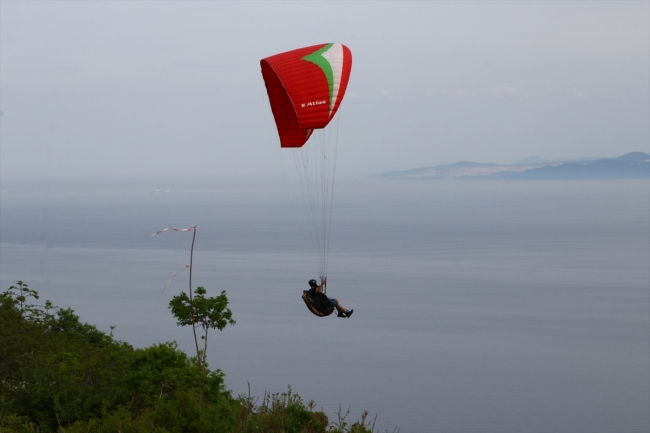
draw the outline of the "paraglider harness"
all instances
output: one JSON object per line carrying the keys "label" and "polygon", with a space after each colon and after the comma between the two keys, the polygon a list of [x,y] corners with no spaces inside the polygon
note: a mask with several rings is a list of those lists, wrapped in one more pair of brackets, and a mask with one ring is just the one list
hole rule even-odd
{"label": "paraglider harness", "polygon": [[[303,292],[302,298],[310,311],[315,315],[322,317],[329,316],[334,311],[334,307],[327,296],[325,292],[320,292],[316,292],[316,287],[313,287],[308,290]],[[323,287],[324,291],[326,290],[326,282]]]}

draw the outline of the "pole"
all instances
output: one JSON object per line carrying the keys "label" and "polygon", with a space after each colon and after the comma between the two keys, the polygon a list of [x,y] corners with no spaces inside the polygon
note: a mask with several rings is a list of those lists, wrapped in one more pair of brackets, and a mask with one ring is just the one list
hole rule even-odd
{"label": "pole", "polygon": [[192,289],[192,281],[193,259],[193,250],[195,241],[196,231],[196,226],[194,226],[190,260],[189,285],[189,289],[190,309],[192,326],[195,343],[197,354],[197,361],[202,372],[204,367],[202,365],[196,332],[196,328],[194,320],[194,311]]}

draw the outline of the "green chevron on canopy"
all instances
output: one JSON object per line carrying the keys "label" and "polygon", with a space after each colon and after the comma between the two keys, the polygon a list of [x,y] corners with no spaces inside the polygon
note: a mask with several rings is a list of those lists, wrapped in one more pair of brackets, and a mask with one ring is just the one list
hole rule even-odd
{"label": "green chevron on canopy", "polygon": [[341,44],[335,43],[331,43],[312,53],[304,57],[303,60],[309,61],[320,67],[326,77],[329,88],[329,109],[330,115],[335,105],[339,91],[343,66],[343,49]]}

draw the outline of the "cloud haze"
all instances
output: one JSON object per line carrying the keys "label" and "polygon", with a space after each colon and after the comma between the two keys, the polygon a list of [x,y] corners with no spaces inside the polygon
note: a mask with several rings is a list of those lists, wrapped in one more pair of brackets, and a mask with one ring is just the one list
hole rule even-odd
{"label": "cloud haze", "polygon": [[507,163],[532,155],[544,157],[616,156],[633,150],[649,151],[650,134],[650,3],[646,2],[248,2],[1,2],[0,7],[0,169],[2,179],[124,178],[172,178],[274,175],[278,141],[259,68],[260,58],[297,47],[326,42],[342,42],[353,51],[352,77],[340,113],[338,167],[343,175],[374,173],[463,160]]}

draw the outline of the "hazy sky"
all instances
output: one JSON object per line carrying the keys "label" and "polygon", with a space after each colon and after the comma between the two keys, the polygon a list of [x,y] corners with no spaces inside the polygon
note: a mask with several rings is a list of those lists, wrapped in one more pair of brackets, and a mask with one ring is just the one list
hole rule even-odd
{"label": "hazy sky", "polygon": [[326,42],[344,42],[353,53],[352,76],[340,112],[338,168],[340,174],[368,174],[465,160],[506,163],[533,155],[547,158],[593,156],[611,157],[638,150],[650,151],[650,1],[583,2],[332,2],[46,1],[0,1],[0,6],[0,175],[2,179],[171,178],[275,175],[278,140],[259,67],[260,58],[299,47]]}

